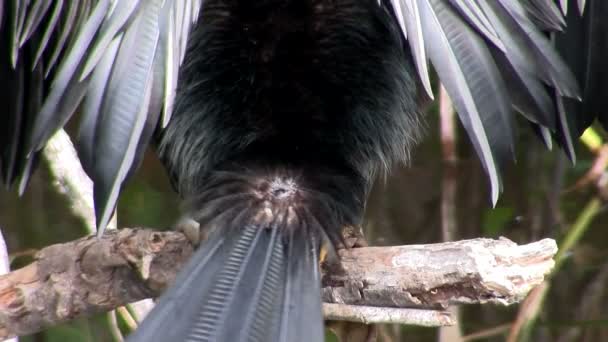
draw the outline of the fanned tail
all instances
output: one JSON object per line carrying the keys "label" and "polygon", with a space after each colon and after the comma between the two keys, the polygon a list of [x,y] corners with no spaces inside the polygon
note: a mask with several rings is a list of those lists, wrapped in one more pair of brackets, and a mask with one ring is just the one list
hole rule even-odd
{"label": "fanned tail", "polygon": [[202,245],[179,275],[174,284],[163,296],[155,308],[128,341],[291,341],[323,341],[323,325],[321,311],[320,280],[318,260],[320,244],[327,238],[333,240],[337,236],[329,231],[339,232],[340,225],[351,217],[346,207],[333,200],[334,195],[304,188],[296,178],[279,176],[257,177],[246,174],[225,172],[210,180],[203,194],[193,202],[195,207],[202,208],[193,213],[196,220],[211,231],[209,239]]}

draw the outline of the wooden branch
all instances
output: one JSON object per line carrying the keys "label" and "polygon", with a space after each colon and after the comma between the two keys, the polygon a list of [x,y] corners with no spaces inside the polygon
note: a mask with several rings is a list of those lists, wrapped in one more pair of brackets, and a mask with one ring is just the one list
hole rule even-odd
{"label": "wooden branch", "polygon": [[532,288],[540,284],[554,265],[553,257],[557,251],[555,240],[547,239],[525,245],[518,245],[505,238],[495,239],[475,239],[424,245],[358,248],[340,251],[343,273],[330,270],[325,272],[323,301],[352,304],[397,307],[445,308],[450,304],[495,303],[507,305],[521,301]]}
{"label": "wooden branch", "polygon": [[[477,303],[490,302],[508,304],[521,300],[530,289],[540,283],[553,266],[552,256],[557,252],[555,241],[547,239],[527,245],[519,246],[508,240],[475,239],[448,243],[393,247],[366,247],[340,251],[341,264],[323,265],[323,296],[325,302],[331,303],[400,308],[405,307],[442,308],[451,303]],[[130,302],[159,295],[173,280],[177,271],[192,253],[193,249],[181,232],[160,232],[144,229],[122,229],[105,234],[103,238],[87,237],[71,242],[49,246],[38,252],[32,264],[0,277],[0,338],[33,333],[51,325],[96,312],[107,311]],[[369,309],[343,305],[337,315],[336,307],[325,306],[325,313],[332,319],[344,319],[364,322],[391,321],[407,322],[408,313],[391,309],[371,315]],[[452,323],[449,315],[442,313],[420,313],[411,323],[437,326]]]}

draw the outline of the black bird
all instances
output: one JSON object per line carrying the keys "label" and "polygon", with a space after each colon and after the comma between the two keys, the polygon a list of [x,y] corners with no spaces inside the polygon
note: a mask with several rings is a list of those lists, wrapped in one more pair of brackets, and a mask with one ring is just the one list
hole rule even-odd
{"label": "black bird", "polygon": [[[79,109],[78,151],[84,167],[94,181],[98,229],[102,233],[113,211],[122,184],[137,167],[144,150],[154,135],[160,157],[194,220],[211,233],[130,341],[323,341],[318,261],[321,244],[339,245],[341,227],[359,224],[369,188],[376,175],[407,159],[410,148],[420,136],[419,94],[432,94],[427,67],[427,57],[447,89],[489,177],[494,203],[501,190],[500,167],[514,155],[513,111],[521,113],[550,147],[553,136],[574,161],[573,140],[598,116],[606,126],[608,116],[597,111],[608,94],[605,74],[608,42],[607,3],[601,0],[573,3],[544,0],[266,0],[27,1],[9,0],[0,3],[0,78],[5,98],[0,136],[0,170],[3,183],[24,188],[36,162],[36,155],[51,135]],[[571,71],[552,46],[550,34],[564,54]],[[566,28],[566,20],[576,29]]]}

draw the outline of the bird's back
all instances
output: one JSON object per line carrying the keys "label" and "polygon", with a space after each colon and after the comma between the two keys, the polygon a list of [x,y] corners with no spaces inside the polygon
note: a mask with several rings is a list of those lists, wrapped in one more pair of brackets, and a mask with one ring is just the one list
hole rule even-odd
{"label": "bird's back", "polygon": [[241,1],[209,0],[204,3],[198,24],[193,29],[181,74],[172,121],[165,131],[161,144],[161,153],[183,192],[194,189],[191,177],[239,155],[294,162],[305,160],[318,163],[332,162],[341,163],[361,174],[367,174],[380,165],[386,166],[405,159],[407,147],[418,135],[415,76],[408,51],[404,50],[400,33],[387,8],[379,6],[375,0],[324,0]]}

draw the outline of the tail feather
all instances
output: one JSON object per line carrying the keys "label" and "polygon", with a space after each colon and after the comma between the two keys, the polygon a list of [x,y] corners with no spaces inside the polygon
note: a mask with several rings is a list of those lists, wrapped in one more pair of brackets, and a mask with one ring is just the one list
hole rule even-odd
{"label": "tail feather", "polygon": [[256,284],[265,281],[268,265],[259,265],[265,261],[266,250],[273,250],[274,239],[272,235],[276,229],[269,230],[251,224],[241,232],[238,241],[221,262],[225,265],[215,279],[208,277],[210,288],[205,292],[206,297],[198,314],[190,329],[187,340],[196,341],[231,341],[248,340],[239,338],[249,330],[246,325],[241,325],[248,309],[252,309],[257,306],[259,298],[255,298],[255,290]]}
{"label": "tail feather", "polygon": [[183,324],[200,311],[199,303],[191,299],[200,297],[199,290],[202,284],[209,275],[218,273],[221,264],[214,263],[211,259],[217,259],[229,243],[226,236],[217,234],[210,239],[205,248],[200,248],[194,255],[175,280],[176,285],[171,287],[163,296],[152,311],[133,334],[129,336],[129,341],[182,341],[186,339],[182,332],[176,324]]}
{"label": "tail feather", "polygon": [[[258,303],[257,308],[250,307],[248,311],[244,324],[249,329],[243,329],[241,333],[241,340],[246,340],[249,333],[254,341],[269,341],[268,333],[277,327],[279,317],[276,313],[276,298],[282,298],[284,293],[285,269],[285,259],[283,246],[279,243],[270,243],[274,246],[267,251],[262,268],[264,273],[256,285],[253,301]],[[273,233],[270,239],[278,239],[277,229],[273,229]],[[268,324],[269,318],[273,324]]]}
{"label": "tail feather", "polygon": [[[289,263],[287,269],[288,277],[284,297],[281,317],[280,341],[323,341],[321,306],[320,293],[320,283],[318,267],[318,243],[313,234],[301,234],[307,236],[297,236],[295,232],[290,237]],[[311,233],[311,229],[303,222],[302,231]],[[294,242],[298,239],[300,243]]]}
{"label": "tail feather", "polygon": [[217,234],[198,251],[176,281],[176,285],[172,287],[129,340],[134,341],[245,341],[257,342],[277,341],[276,336],[280,336],[279,341],[323,341],[319,277],[317,259],[317,243],[301,231],[292,232],[287,240],[281,232],[286,226],[277,224],[272,227],[262,227],[252,224],[241,230],[233,229],[228,236]]}

